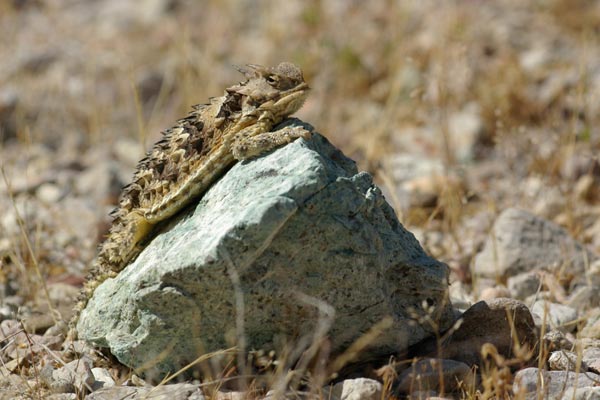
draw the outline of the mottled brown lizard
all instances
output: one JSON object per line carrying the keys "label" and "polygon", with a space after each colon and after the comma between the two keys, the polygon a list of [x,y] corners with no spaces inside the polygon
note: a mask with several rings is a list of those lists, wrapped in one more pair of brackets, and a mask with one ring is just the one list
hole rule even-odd
{"label": "mottled brown lizard", "polygon": [[239,69],[247,78],[244,82],[227,88],[223,96],[211,99],[209,104],[195,106],[191,113],[165,132],[162,137],[138,164],[131,183],[123,188],[117,208],[111,214],[113,222],[107,237],[101,245],[76,309],[76,313],[71,323],[72,328],[96,287],[106,279],[114,276],[137,257],[151,238],[156,225],[170,218],[199,197],[238,160],[242,160],[258,156],[300,137],[308,138],[311,134],[302,128],[288,127],[273,131],[273,127],[301,108],[308,94],[309,89],[299,68],[292,63],[284,62],[275,67],[267,68],[255,64]]}

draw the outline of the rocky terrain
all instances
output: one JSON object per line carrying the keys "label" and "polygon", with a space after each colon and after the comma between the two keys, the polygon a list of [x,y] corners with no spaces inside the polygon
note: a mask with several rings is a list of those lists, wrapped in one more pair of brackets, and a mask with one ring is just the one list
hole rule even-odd
{"label": "rocky terrain", "polygon": [[[513,398],[600,399],[600,132],[600,5],[585,0],[413,2],[293,1],[240,1],[142,0],[138,2],[65,0],[8,0],[0,3],[0,336],[0,398],[105,399],[135,397],[183,399],[292,398]],[[108,215],[136,163],[163,130],[195,104],[204,102],[241,78],[232,66],[248,63],[275,65],[284,59],[300,65],[313,92],[297,117],[311,124],[373,177],[404,227],[414,234],[428,254],[450,267],[449,296],[462,320],[446,333],[425,317],[417,322],[437,333],[402,354],[391,354],[359,366],[324,359],[324,370],[338,375],[329,385],[316,367],[308,378],[285,378],[276,369],[249,375],[240,387],[235,367],[215,368],[201,379],[177,376],[158,385],[81,342],[65,343],[66,324],[88,266],[110,222]]]}

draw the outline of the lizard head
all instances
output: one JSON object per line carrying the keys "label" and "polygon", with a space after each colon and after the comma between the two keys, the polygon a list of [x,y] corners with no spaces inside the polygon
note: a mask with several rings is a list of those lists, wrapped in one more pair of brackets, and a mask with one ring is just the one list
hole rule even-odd
{"label": "lizard head", "polygon": [[309,88],[304,79],[300,68],[290,62],[282,62],[278,66],[269,68],[252,64],[237,68],[248,80],[227,89],[227,93],[239,102],[238,106],[243,116],[253,116],[257,118],[267,115],[274,119],[276,123],[300,109],[308,94]]}

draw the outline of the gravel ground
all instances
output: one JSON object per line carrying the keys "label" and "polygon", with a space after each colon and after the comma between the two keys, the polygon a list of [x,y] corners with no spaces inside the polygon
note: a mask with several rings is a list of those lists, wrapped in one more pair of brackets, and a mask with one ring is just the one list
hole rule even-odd
{"label": "gravel ground", "polygon": [[[121,187],[128,182],[137,161],[160,133],[196,103],[203,103],[240,78],[233,66],[253,63],[272,66],[286,59],[302,66],[313,93],[297,116],[308,122],[373,175],[406,228],[413,232],[430,254],[452,267],[450,294],[456,306],[463,309],[483,298],[510,297],[524,301],[534,312],[537,299],[576,310],[573,328],[561,331],[569,342],[599,349],[598,301],[600,267],[592,262],[600,252],[600,34],[600,2],[564,0],[479,2],[475,1],[362,2],[348,1],[243,1],[141,0],[133,3],[116,0],[8,0],[0,3],[0,300],[0,328],[3,334],[1,386],[9,399],[19,393],[34,398],[44,397],[56,380],[43,374],[44,367],[79,357],[83,350],[64,352],[61,319],[67,320],[88,266],[109,223],[108,212],[114,207]],[[580,270],[538,264],[489,274],[477,266],[477,255],[486,251],[491,232],[519,240],[524,231],[514,231],[515,224],[493,225],[501,213],[514,208],[527,211],[535,226],[552,223],[541,243],[553,243],[555,237],[565,237],[590,253]],[[131,375],[106,358],[102,366],[119,384],[132,379]],[[501,376],[506,385],[493,386],[495,396],[512,395],[513,374]],[[533,279],[534,294],[516,283]],[[475,392],[464,391],[459,397],[476,398]],[[478,391],[488,393],[485,378]]]}

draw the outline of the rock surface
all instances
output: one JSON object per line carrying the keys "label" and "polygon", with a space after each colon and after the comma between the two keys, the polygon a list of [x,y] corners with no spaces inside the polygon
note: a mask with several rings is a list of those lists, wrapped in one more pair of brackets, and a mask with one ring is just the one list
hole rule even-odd
{"label": "rock surface", "polygon": [[[565,399],[571,399],[577,388],[584,388],[593,387],[600,378],[600,375],[592,373],[579,373],[563,371],[541,371],[536,368],[527,368],[518,372],[515,376],[513,387],[515,396],[520,395],[526,400],[542,398],[550,400]],[[544,385],[543,389],[538,387],[540,381],[543,381]]]}
{"label": "rock surface", "polygon": [[[482,249],[497,215],[508,207],[518,207],[567,227],[573,238],[600,255],[600,45],[598,1],[483,2],[381,1],[357,8],[355,2],[290,0],[285,7],[273,7],[273,2],[254,2],[251,10],[240,12],[240,2],[207,2],[206,7],[184,0],[144,0],[135,3],[118,0],[9,0],[0,2],[0,162],[4,176],[0,178],[0,358],[0,399],[83,399],[84,393],[51,393],[39,377],[46,364],[57,368],[95,352],[78,342],[66,343],[59,324],[47,329],[56,314],[47,305],[42,281],[80,286],[110,219],[108,215],[145,149],[192,104],[203,102],[240,78],[232,65],[253,62],[274,65],[287,59],[301,64],[313,92],[299,115],[327,132],[329,138],[373,171],[402,223],[432,256],[450,265],[458,305],[463,312],[479,299],[484,288],[505,285],[530,308],[539,299],[572,307],[579,313],[575,331],[562,334],[547,323],[546,338],[555,348],[580,353],[592,372],[600,373],[600,262],[589,262],[584,284],[572,285],[546,268],[531,270],[538,277],[514,282],[471,275],[475,255]],[[118,385],[140,384],[122,380],[130,373],[113,361],[93,359],[91,368],[108,368]],[[493,380],[498,398],[517,398],[502,391],[512,385],[512,373]],[[445,395],[450,398],[475,397],[480,387]],[[580,389],[587,398],[599,398],[598,387]],[[485,383],[491,378],[485,366],[475,369]],[[373,377],[367,367],[352,377]],[[439,395],[434,392],[411,393],[416,398]],[[373,369],[390,364],[389,354]],[[312,393],[320,391],[320,381],[310,387]],[[252,392],[247,397],[259,400],[263,394]],[[27,321],[28,334],[23,332],[22,321]],[[462,186],[451,185],[457,176]]]}
{"label": "rock surface", "polygon": [[561,399],[568,400],[596,400],[600,399],[600,387],[590,387],[578,388],[573,392],[568,393]]}
{"label": "rock surface", "polygon": [[326,390],[324,394],[324,398],[335,400],[378,400],[382,398],[382,390],[383,388],[381,383],[375,380],[366,378],[358,378],[356,379],[349,379],[336,383],[330,390]]}
{"label": "rock surface", "polygon": [[530,296],[533,295],[540,289],[541,281],[539,274],[534,271],[532,272],[527,272],[512,276],[507,279],[507,286],[510,291],[513,298],[523,301]]}
{"label": "rock surface", "polygon": [[80,337],[102,347],[107,347],[123,364],[136,368],[157,362],[152,371],[160,373],[173,372],[202,354],[236,344],[236,336],[244,335],[246,348],[282,350],[286,346],[297,347],[301,337],[311,342],[327,332],[335,353],[342,351],[374,325],[390,315],[394,317],[390,328],[377,337],[377,346],[370,350],[394,353],[431,335],[431,327],[408,323],[425,306],[433,308],[442,330],[454,323],[450,305],[446,300],[448,272],[446,265],[428,257],[412,234],[404,229],[368,173],[357,173],[354,163],[316,133],[311,141],[298,140],[263,157],[236,165],[205,194],[203,198],[166,227],[131,264],[114,279],[107,280],[96,291],[77,324]]}
{"label": "rock surface", "polygon": [[551,370],[570,371],[588,371],[589,369],[586,363],[579,359],[578,355],[576,353],[564,350],[552,352],[548,360],[548,365]]}
{"label": "rock surface", "polygon": [[409,353],[410,357],[419,356],[433,357],[438,356],[470,365],[482,365],[482,347],[487,343],[492,344],[501,356],[508,358],[514,357],[516,337],[521,345],[526,346],[530,349],[536,349],[537,339],[533,318],[528,308],[521,302],[507,298],[500,298],[487,301],[480,301],[465,311],[460,318],[461,323],[441,344],[439,350],[436,341],[432,338],[414,346]]}
{"label": "rock surface", "polygon": [[586,364],[591,371],[600,374],[600,348],[596,347],[590,347],[583,352],[582,362]]}
{"label": "rock surface", "polygon": [[583,274],[586,265],[597,257],[585,249],[583,245],[572,238],[567,231],[555,224],[525,211],[513,208],[509,208],[502,212],[495,222],[491,233],[486,241],[484,249],[475,257],[474,274],[478,276],[490,278],[503,278],[539,268],[546,268],[555,271],[561,270],[570,278]]}
{"label": "rock surface", "polygon": [[155,387],[131,387],[125,386],[111,387],[104,389],[97,390],[86,397],[86,400],[111,400],[124,399],[147,398],[178,400],[204,400],[205,398],[201,390],[198,385],[190,384],[174,384]]}
{"label": "rock surface", "polygon": [[415,363],[398,377],[398,385],[395,389],[401,393],[406,393],[410,394],[414,392],[431,391],[437,392],[442,386],[447,392],[456,390],[459,384],[466,385],[474,385],[474,376],[469,366],[463,363],[452,360],[438,359],[424,359]]}
{"label": "rock surface", "polygon": [[533,304],[531,311],[538,326],[540,326],[545,323],[555,329],[566,333],[575,331],[578,316],[577,311],[571,307],[542,300],[539,300]]}

